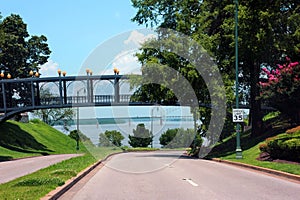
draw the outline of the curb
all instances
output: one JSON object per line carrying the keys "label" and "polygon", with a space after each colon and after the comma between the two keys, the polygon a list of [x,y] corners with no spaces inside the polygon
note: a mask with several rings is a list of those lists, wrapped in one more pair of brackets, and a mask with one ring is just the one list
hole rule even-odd
{"label": "curb", "polygon": [[231,161],[219,159],[220,158],[212,158],[211,160],[216,162],[220,162],[237,166],[242,167],[259,171],[274,175],[289,179],[295,181],[299,182],[300,184],[300,175],[297,175],[285,172],[275,170],[267,168],[251,165],[243,163]]}
{"label": "curb", "polygon": [[85,169],[79,173],[76,177],[72,177],[71,179],[67,180],[65,184],[62,186],[57,187],[56,189],[50,192],[45,196],[40,199],[43,200],[55,200],[59,198],[73,186],[88,174],[97,167],[105,161],[112,156],[123,153],[124,152],[116,152],[118,153],[114,153],[107,156],[103,159],[98,161]]}

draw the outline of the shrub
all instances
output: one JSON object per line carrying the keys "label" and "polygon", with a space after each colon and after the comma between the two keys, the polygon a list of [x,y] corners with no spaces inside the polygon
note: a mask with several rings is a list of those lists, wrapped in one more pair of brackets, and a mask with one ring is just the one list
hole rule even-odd
{"label": "shrub", "polygon": [[270,153],[269,154],[272,159],[280,159],[292,161],[300,162],[300,131],[293,133],[286,133],[278,135],[278,136],[266,139],[265,143],[261,144],[259,148],[263,152],[265,152]]}
{"label": "shrub", "polygon": [[147,129],[146,129],[144,124],[138,124],[136,129],[133,130],[133,135],[129,135],[129,144],[133,147],[146,147],[150,145],[153,139],[153,136],[151,132]]}

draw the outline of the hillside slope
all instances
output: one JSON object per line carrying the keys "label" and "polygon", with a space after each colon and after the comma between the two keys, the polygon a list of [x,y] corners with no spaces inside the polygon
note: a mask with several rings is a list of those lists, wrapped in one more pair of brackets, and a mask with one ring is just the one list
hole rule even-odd
{"label": "hillside slope", "polygon": [[38,120],[35,120],[28,123],[21,123],[13,121],[8,121],[4,123],[0,124],[0,161],[5,161],[17,158],[42,155],[55,154],[78,153],[75,148],[77,142],[66,135],[60,132],[48,125]]}

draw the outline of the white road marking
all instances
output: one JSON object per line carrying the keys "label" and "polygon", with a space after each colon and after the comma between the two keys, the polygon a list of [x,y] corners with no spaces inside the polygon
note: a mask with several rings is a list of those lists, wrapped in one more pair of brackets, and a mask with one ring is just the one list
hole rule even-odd
{"label": "white road marking", "polygon": [[191,184],[192,186],[197,187],[199,185],[197,184],[190,179],[184,178],[182,179],[184,180]]}

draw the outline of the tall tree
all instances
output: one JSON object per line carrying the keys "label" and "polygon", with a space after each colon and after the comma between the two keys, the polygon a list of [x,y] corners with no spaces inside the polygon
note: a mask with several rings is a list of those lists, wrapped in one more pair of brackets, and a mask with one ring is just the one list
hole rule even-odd
{"label": "tall tree", "polygon": [[[288,0],[284,1],[280,0],[240,0],[239,9],[239,63],[241,83],[246,88],[240,88],[244,92],[250,87],[250,93],[248,101],[251,107],[252,127],[252,134],[255,135],[259,134],[261,130],[261,103],[258,98],[259,94],[259,76],[261,65],[273,65],[286,53],[295,60],[299,60],[300,36],[300,27],[299,4],[297,0]],[[188,35],[197,41],[215,57],[219,70],[229,78],[233,80],[234,76],[234,60],[235,56],[234,49],[234,1],[206,0],[202,1],[194,0],[182,0],[176,1],[164,0],[160,1],[144,0],[132,0],[133,6],[137,9],[137,13],[132,20],[140,24],[173,29]],[[183,67],[188,71],[191,69]]]}
{"label": "tall tree", "polygon": [[39,65],[46,63],[49,56],[51,52],[49,48],[47,43],[47,39],[44,35],[38,36],[30,36],[27,30],[27,26],[19,15],[13,14],[4,19],[0,24],[0,30],[3,34],[3,37],[1,37],[0,47],[1,51],[0,58],[0,69],[6,73],[10,73],[13,78],[20,78],[29,77],[29,70],[38,71],[39,69]]}

